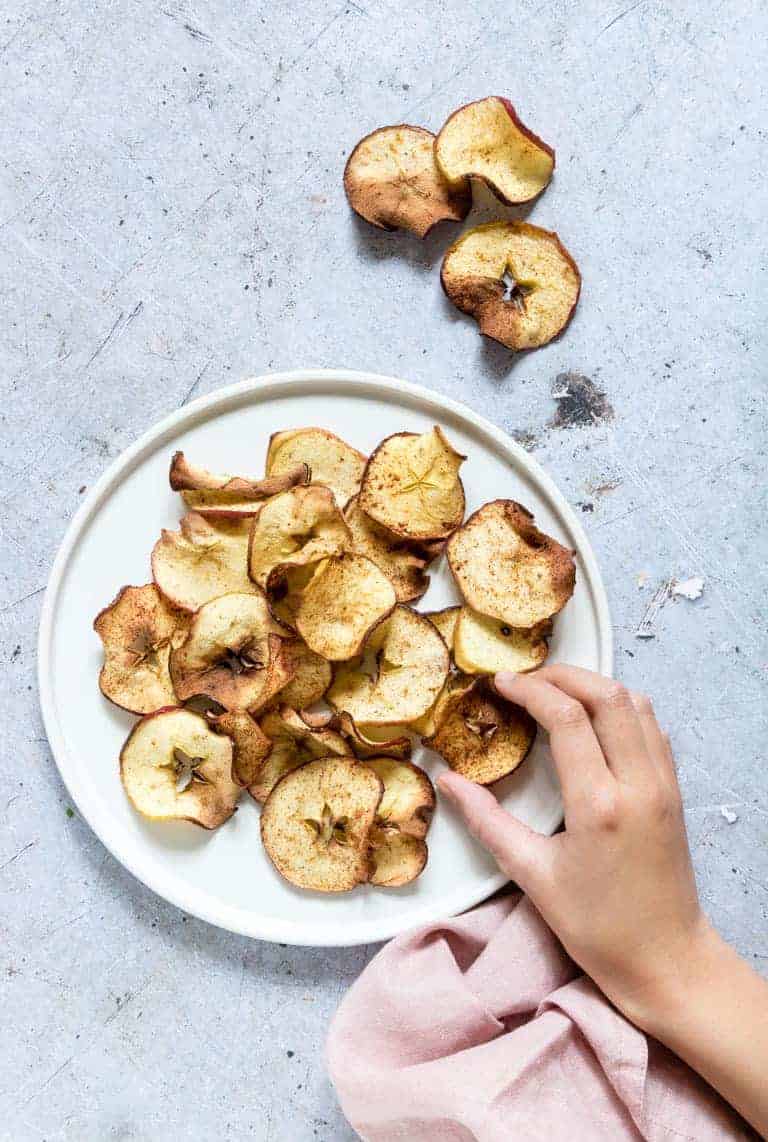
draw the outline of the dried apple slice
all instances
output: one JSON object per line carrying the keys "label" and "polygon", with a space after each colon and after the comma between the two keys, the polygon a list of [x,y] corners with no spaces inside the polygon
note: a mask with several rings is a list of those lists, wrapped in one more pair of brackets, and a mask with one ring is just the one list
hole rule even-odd
{"label": "dried apple slice", "polygon": [[427,590],[430,580],[425,570],[434,557],[434,547],[407,541],[391,533],[373,520],[360,508],[358,497],[353,497],[346,507],[344,515],[352,535],[353,549],[373,561],[387,576],[394,586],[398,602],[411,602],[420,598]]}
{"label": "dried apple slice", "polygon": [[378,129],[362,139],[352,151],[344,170],[344,188],[350,206],[364,220],[384,230],[405,229],[423,239],[439,221],[462,221],[471,207],[471,187],[468,179],[458,179],[449,184],[436,164],[434,150],[435,136],[425,129],[408,125],[396,125]]}
{"label": "dried apple slice", "polygon": [[522,221],[488,223],[466,231],[447,251],[441,268],[441,282],[446,295],[456,307],[476,320],[481,333],[514,350],[534,349],[547,343],[559,335],[571,319],[580,295],[581,279],[578,267],[555,233]]}
{"label": "dried apple slice", "polygon": [[261,711],[293,676],[294,668],[283,630],[274,622],[263,594],[231,593],[209,601],[194,614],[186,640],[171,652],[170,671],[177,697],[183,701],[195,695],[208,695],[228,710]]}
{"label": "dried apple slice", "polygon": [[427,774],[417,766],[407,762],[400,762],[384,757],[374,757],[364,763],[373,770],[382,782],[384,789],[371,836],[373,847],[370,883],[382,887],[400,887],[417,879],[427,863],[428,851],[424,840],[433,814],[436,802],[433,786]]}
{"label": "dried apple slice", "polygon": [[377,522],[394,533],[410,540],[436,540],[448,537],[462,521],[465,507],[464,490],[458,472],[465,458],[452,447],[439,427],[435,426],[431,431],[421,434],[405,432],[395,434],[382,441],[368,461],[361,485],[359,507]]}
{"label": "dried apple slice", "polygon": [[214,829],[233,815],[241,790],[232,777],[232,743],[228,737],[212,732],[203,717],[188,710],[171,708],[157,711],[141,719],[129,735],[120,753],[120,774],[125,791],[134,808],[144,816],[156,820],[189,820],[207,829]]}
{"label": "dried apple slice", "polygon": [[233,518],[250,517],[257,514],[263,501],[298,484],[308,484],[310,477],[308,465],[300,463],[280,474],[259,480],[236,476],[216,474],[203,468],[190,465],[183,452],[177,451],[172,457],[169,475],[171,488],[179,492],[188,508],[208,518]]}
{"label": "dried apple slice", "polygon": [[471,676],[452,669],[434,703],[426,713],[409,724],[409,729],[425,738],[435,733],[444,709],[449,698],[470,688],[475,679]]}
{"label": "dried apple slice", "polygon": [[449,564],[465,602],[477,612],[500,620],[511,628],[531,628],[555,615],[564,607],[574,590],[575,566],[572,551],[536,528],[533,515],[520,504],[510,500],[497,500],[486,504],[473,514],[452,537],[447,546]]}
{"label": "dried apple slice", "polygon": [[329,662],[309,648],[301,638],[294,638],[288,644],[295,672],[293,679],[286,685],[279,695],[281,704],[302,711],[319,701],[324,695],[332,680],[332,669]]}
{"label": "dried apple slice", "polygon": [[330,431],[317,427],[306,427],[278,432],[272,435],[269,443],[266,464],[267,476],[277,476],[289,471],[300,463],[308,465],[311,471],[311,482],[330,488],[339,507],[343,507],[350,498],[357,493],[367,457]]}
{"label": "dried apple slice", "polygon": [[198,513],[190,512],[182,518],[178,533],[164,529],[152,552],[151,561],[153,577],[158,588],[171,604],[186,611],[194,611],[213,598],[229,592],[257,593],[257,589],[247,575],[247,550],[250,527],[250,520],[207,520]]}
{"label": "dried apple slice", "polygon": [[125,710],[139,714],[146,714],[165,706],[177,704],[168,666],[171,647],[184,639],[189,623],[189,616],[170,605],[152,583],[141,586],[124,586],[114,600],[97,615],[93,625],[104,646],[104,662],[99,677],[99,686],[105,697]]}
{"label": "dried apple slice", "polygon": [[555,167],[555,151],[522,123],[510,101],[505,98],[492,96],[468,104],[453,112],[441,129],[435,141],[435,161],[450,186],[462,187],[470,176],[483,180],[501,201],[510,205],[529,201],[537,196],[549,183]]}
{"label": "dried apple slice", "polygon": [[313,726],[297,712],[286,706],[282,706],[277,710],[267,713],[260,719],[260,729],[270,741],[270,748],[258,773],[249,784],[249,792],[258,802],[264,802],[276,784],[286,773],[316,758],[332,756],[352,756],[352,750],[343,736],[331,728]]}
{"label": "dried apple slice", "polygon": [[266,586],[271,571],[276,567],[291,566],[306,566],[326,556],[339,554],[351,545],[351,534],[331,491],[326,487],[315,483],[304,487],[298,487],[276,496],[266,503],[252,524],[249,545],[248,563],[250,578],[262,587]]}
{"label": "dried apple slice", "polygon": [[395,591],[389,580],[372,561],[360,555],[347,552],[322,561],[299,597],[295,617],[296,629],[310,648],[329,661],[345,660],[359,654],[370,631],[393,611],[396,601]]}
{"label": "dried apple slice", "polygon": [[527,711],[502,699],[491,690],[484,679],[477,679],[468,690],[452,695],[444,705],[434,734],[424,739],[424,745],[438,752],[451,768],[478,784],[487,785],[497,781],[514,771],[527,756],[536,735],[536,724]]}
{"label": "dried apple slice", "polygon": [[265,803],[261,818],[261,832],[264,848],[278,872],[287,880],[298,887],[324,892],[348,891],[369,879],[371,868],[371,846],[370,833],[383,792],[382,782],[368,766],[346,757],[326,757],[308,763],[290,772],[278,782]]}
{"label": "dried apple slice", "polygon": [[225,734],[231,739],[233,748],[232,767],[232,778],[242,787],[248,788],[256,781],[263,765],[272,748],[272,742],[262,731],[258,723],[250,714],[244,711],[224,711],[220,713],[209,712],[204,715],[208,724],[217,733]]}
{"label": "dried apple slice", "polygon": [[463,606],[457,623],[454,645],[454,656],[457,666],[468,674],[494,674],[500,671],[523,673],[536,669],[545,661],[548,651],[546,636],[550,633],[551,624],[548,620],[530,629],[513,628],[502,621],[479,613],[468,606]]}
{"label": "dried apple slice", "polygon": [[[365,727],[370,731],[365,733],[348,713],[342,712],[332,716],[329,724],[338,730],[349,742],[355,755],[363,760],[372,757],[385,757],[403,761],[407,761],[411,757],[412,745],[410,738],[404,733],[396,736],[392,734],[391,727],[386,727],[382,732],[382,727]],[[377,729],[381,735],[377,737]]]}
{"label": "dried apple slice", "polygon": [[302,594],[320,566],[322,561],[304,566],[295,566],[282,564],[272,569],[268,575],[265,592],[271,610],[276,619],[287,628],[295,633],[296,627],[296,615]]}
{"label": "dried apple slice", "polygon": [[447,678],[449,667],[449,655],[445,644],[436,629],[426,617],[399,604],[388,620],[377,627],[367,641],[364,658],[340,664],[327,694],[327,700],[335,709],[346,712],[361,726],[369,727],[398,725],[418,718],[430,708]]}
{"label": "dried apple slice", "polygon": [[426,617],[436,626],[447,646],[451,651],[453,650],[454,638],[456,626],[461,609],[461,606],[452,606],[435,612],[426,612]]}

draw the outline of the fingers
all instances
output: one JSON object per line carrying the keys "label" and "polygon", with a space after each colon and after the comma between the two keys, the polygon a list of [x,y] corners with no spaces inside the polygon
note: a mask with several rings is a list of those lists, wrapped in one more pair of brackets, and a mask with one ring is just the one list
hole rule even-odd
{"label": "fingers", "polygon": [[528,892],[531,883],[548,864],[547,847],[550,840],[536,833],[504,810],[490,790],[474,783],[454,772],[442,773],[437,782],[441,792],[449,797],[460,813],[472,834],[494,857],[502,870]]}
{"label": "fingers", "polygon": [[553,665],[542,669],[537,673],[584,706],[591,717],[595,733],[609,767],[618,780],[628,784],[646,784],[649,778],[658,768],[655,756],[651,757],[651,748],[657,749],[657,743],[651,732],[650,723],[655,721],[649,700],[644,700],[642,718],[639,709],[641,699],[632,695],[627,688],[617,681],[580,668],[561,665]]}
{"label": "fingers", "polygon": [[567,810],[579,800],[589,799],[595,789],[605,785],[610,779],[605,759],[596,735],[584,706],[545,678],[541,670],[534,674],[520,675],[503,672],[495,676],[495,687],[502,696],[526,708],[536,721],[549,732],[552,755],[557,769]]}

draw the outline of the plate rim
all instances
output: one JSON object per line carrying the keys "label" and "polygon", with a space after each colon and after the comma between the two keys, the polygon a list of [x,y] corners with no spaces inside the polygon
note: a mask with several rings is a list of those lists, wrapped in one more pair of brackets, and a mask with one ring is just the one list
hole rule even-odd
{"label": "plate rim", "polygon": [[343,931],[308,936],[296,921],[256,919],[253,923],[242,922],[240,910],[222,903],[207,907],[208,896],[200,903],[188,892],[163,884],[163,877],[143,868],[139,856],[107,832],[73,791],[74,773],[69,771],[69,751],[56,715],[51,652],[53,642],[55,605],[70,558],[83,531],[121,478],[183,424],[200,423],[213,409],[222,409],[256,391],[268,398],[276,390],[326,382],[348,390],[383,389],[466,421],[493,439],[504,455],[513,458],[526,475],[541,487],[567,523],[578,549],[596,613],[601,671],[610,676],[613,671],[613,633],[606,590],[592,546],[573,508],[540,463],[502,429],[466,405],[438,391],[399,378],[367,371],[325,368],[305,368],[254,375],[206,394],[172,411],[150,427],[112,461],[87,494],[70,521],[53,560],[43,600],[38,635],[37,685],[43,724],[54,761],[63,782],[78,810],[105,848],[137,880],[172,905],[211,924],[243,936],[295,946],[322,947],[358,946],[385,940],[426,923],[450,918],[482,902],[509,881],[501,871],[486,878],[468,897],[457,890],[451,897],[441,897],[440,907],[425,908],[424,915],[398,923],[396,916],[384,921],[349,922]]}

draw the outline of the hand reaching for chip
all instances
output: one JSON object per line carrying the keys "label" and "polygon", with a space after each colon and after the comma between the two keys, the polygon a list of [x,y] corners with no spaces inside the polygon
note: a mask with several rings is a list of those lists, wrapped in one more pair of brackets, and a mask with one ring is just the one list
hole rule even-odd
{"label": "hand reaching for chip", "polygon": [[528,675],[498,674],[495,681],[498,694],[525,708],[549,733],[552,753],[562,786],[566,831],[549,838],[536,834],[501,808],[491,792],[452,772],[441,775],[438,786],[457,806],[475,836],[528,895],[571,955],[628,1018],[662,1041],[695,1068],[760,1130],[768,1130],[768,1090],[761,1079],[768,1069],[768,985],[716,934],[699,905],[686,837],[681,799],[668,738],[659,729],[650,701],[611,680],[578,668],[556,665]]}

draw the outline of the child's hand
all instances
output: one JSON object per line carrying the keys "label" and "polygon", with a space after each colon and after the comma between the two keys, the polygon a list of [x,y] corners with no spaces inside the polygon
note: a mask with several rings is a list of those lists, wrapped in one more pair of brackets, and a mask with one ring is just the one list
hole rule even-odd
{"label": "child's hand", "polygon": [[711,931],[699,905],[688,850],[679,790],[668,739],[659,729],[650,701],[611,680],[575,667],[550,666],[530,675],[499,674],[495,682],[499,694],[526,708],[547,731],[564,798],[566,831],[550,838],[536,834],[502,809],[491,792],[453,773],[442,774],[438,785],[457,805],[474,835],[493,853],[501,868],[527,893],[571,955],[621,1010],[636,1022],[649,1027],[669,985],[689,963],[697,945],[707,945]]}

